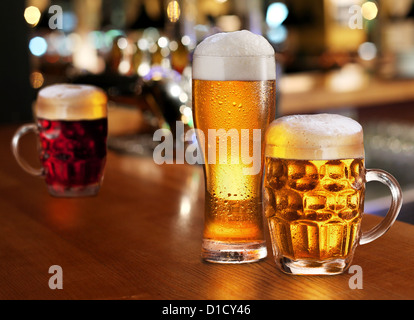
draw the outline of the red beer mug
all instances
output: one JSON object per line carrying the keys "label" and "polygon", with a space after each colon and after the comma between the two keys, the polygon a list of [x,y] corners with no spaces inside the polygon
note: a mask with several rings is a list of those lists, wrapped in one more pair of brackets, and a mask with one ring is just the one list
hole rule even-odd
{"label": "red beer mug", "polygon": [[[102,90],[93,86],[83,85],[59,84],[46,87],[40,91],[34,109],[36,124],[27,124],[18,129],[12,140],[12,151],[19,165],[29,174],[45,178],[49,193],[53,196],[60,197],[80,197],[97,195],[102,183],[107,151],[107,134],[108,130],[107,117],[107,96]],[[42,168],[34,168],[25,161],[19,154],[19,142],[21,137],[30,132],[35,132],[39,138],[39,155]]]}

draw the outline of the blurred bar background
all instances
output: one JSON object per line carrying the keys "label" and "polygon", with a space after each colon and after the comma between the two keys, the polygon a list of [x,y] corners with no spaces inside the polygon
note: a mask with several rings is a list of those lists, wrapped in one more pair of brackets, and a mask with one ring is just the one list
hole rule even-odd
{"label": "blurred bar background", "polygon": [[[110,99],[109,108],[109,145],[112,150],[143,156],[151,156],[154,145],[152,133],[159,128],[170,128],[174,132],[176,121],[182,121],[187,129],[193,127],[191,103],[191,57],[195,46],[206,37],[218,32],[246,29],[266,37],[276,50],[278,80],[277,107],[278,116],[297,113],[335,112],[352,117],[362,123],[365,131],[367,167],[378,167],[391,172],[400,182],[404,190],[405,203],[399,220],[414,223],[414,145],[414,0],[392,0],[367,1],[357,0],[289,0],[281,1],[259,0],[20,0],[3,2],[0,12],[0,25],[3,32],[0,59],[1,80],[0,91],[2,99],[0,118],[1,124],[26,122],[32,119],[31,109],[38,90],[48,85],[61,82],[94,84],[106,90]],[[389,203],[387,188],[371,183],[367,189],[366,211],[384,216]]]}

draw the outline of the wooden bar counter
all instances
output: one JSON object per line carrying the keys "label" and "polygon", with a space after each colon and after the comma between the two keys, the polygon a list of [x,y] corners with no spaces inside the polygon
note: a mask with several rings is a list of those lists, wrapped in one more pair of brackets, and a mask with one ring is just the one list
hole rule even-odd
{"label": "wooden bar counter", "polygon": [[[71,199],[57,199],[48,195],[44,181],[26,174],[13,159],[10,149],[10,140],[17,126],[1,126],[0,134],[0,299],[94,299],[195,300],[238,299],[242,300],[307,299],[414,299],[414,226],[397,221],[387,234],[375,242],[357,248],[353,263],[363,269],[363,289],[351,289],[349,283],[353,274],[347,273],[337,276],[288,276],[276,269],[269,243],[268,257],[258,263],[238,265],[219,265],[201,262],[200,255],[203,224],[204,190],[203,174],[201,166],[179,165],[156,166],[151,158],[143,158],[109,153],[104,183],[99,196],[93,198]],[[51,290],[49,286],[49,267],[59,265],[63,272],[63,289]],[[35,160],[34,138],[25,137],[21,145],[24,154]],[[366,214],[363,228],[374,225],[381,218]]]}

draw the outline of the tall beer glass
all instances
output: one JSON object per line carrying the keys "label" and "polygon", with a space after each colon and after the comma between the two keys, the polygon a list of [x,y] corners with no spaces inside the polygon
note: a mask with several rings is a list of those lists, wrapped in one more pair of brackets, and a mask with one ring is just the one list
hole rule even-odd
{"label": "tall beer glass", "polygon": [[263,230],[261,182],[263,177],[264,149],[264,137],[266,129],[275,116],[275,86],[276,72],[274,50],[264,38],[246,31],[217,34],[206,39],[196,49],[193,62],[193,110],[196,127],[203,137],[198,136],[205,163],[204,167],[205,179],[205,224],[202,248],[202,258],[207,261],[221,263],[241,263],[257,261],[267,256]]}
{"label": "tall beer glass", "polygon": [[[266,135],[266,158],[264,188],[264,201],[276,264],[286,273],[297,274],[338,274],[343,272],[350,266],[357,244],[369,243],[384,234],[394,222],[402,205],[402,194],[398,182],[388,173],[381,170],[365,169],[364,160],[363,130],[359,123],[349,118],[332,114],[299,115],[280,118],[272,123]],[[387,185],[391,189],[392,201],[390,209],[385,219],[371,231],[361,232],[361,221],[363,217],[364,207],[365,182],[378,181]]]}

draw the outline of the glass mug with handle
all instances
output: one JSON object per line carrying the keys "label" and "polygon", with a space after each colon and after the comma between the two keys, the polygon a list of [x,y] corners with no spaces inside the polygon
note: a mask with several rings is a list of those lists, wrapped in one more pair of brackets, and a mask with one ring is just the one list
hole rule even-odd
{"label": "glass mug with handle", "polygon": [[[235,32],[217,34],[207,38],[196,48],[193,61],[193,113],[199,142],[204,158],[205,190],[205,223],[202,247],[202,260],[218,263],[245,263],[257,261],[267,256],[262,209],[262,194],[261,185],[263,177],[264,149],[264,136],[267,128],[275,116],[275,90],[276,78],[275,55],[273,48],[264,38],[244,30]],[[200,133],[205,134],[205,139],[200,139]]]}
{"label": "glass mug with handle", "polygon": [[[74,197],[93,196],[98,194],[103,178],[107,152],[107,96],[101,89],[88,85],[57,84],[45,88],[40,91],[34,108],[34,114],[37,124],[27,124],[18,129],[12,140],[12,151],[19,165],[27,172],[32,175],[45,178],[49,193],[53,196],[60,197]],[[39,138],[41,168],[34,168],[25,161],[19,154],[19,142],[21,137],[30,132],[35,132]]]}
{"label": "glass mug with handle", "polygon": [[[266,134],[266,154],[264,188],[264,210],[268,221],[275,261],[282,271],[291,274],[308,274],[329,275],[343,273],[350,265],[357,245],[371,242],[384,234],[396,220],[402,205],[402,194],[400,186],[393,176],[382,170],[364,168],[364,156],[363,131],[359,123],[349,118],[333,114],[287,116],[277,119],[270,126]],[[366,232],[361,232],[361,225],[364,209],[365,182],[378,181],[388,186],[391,190],[392,202],[387,215],[376,227]]]}

